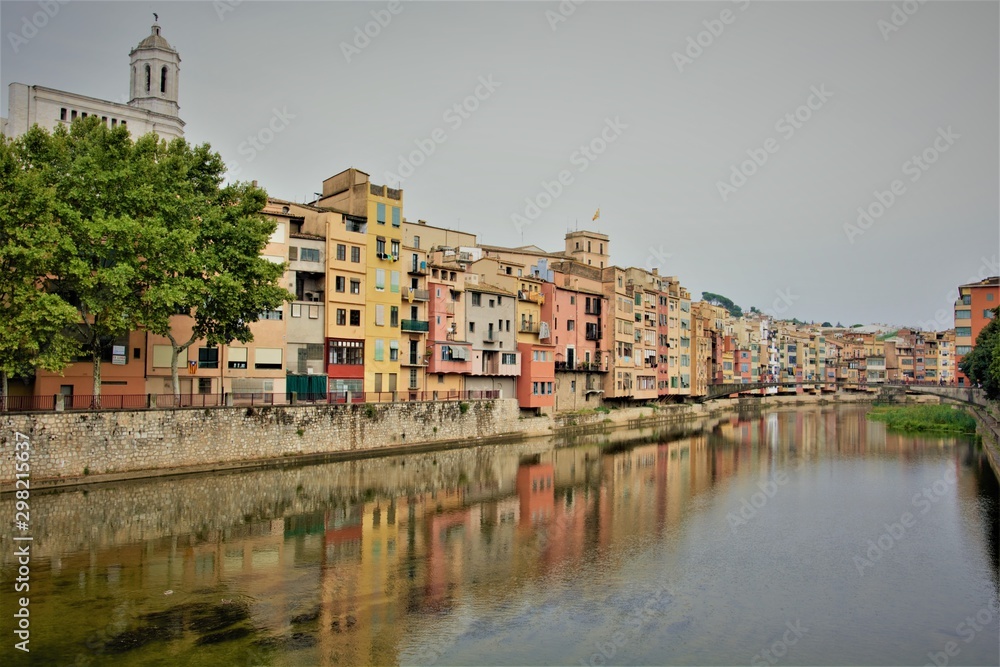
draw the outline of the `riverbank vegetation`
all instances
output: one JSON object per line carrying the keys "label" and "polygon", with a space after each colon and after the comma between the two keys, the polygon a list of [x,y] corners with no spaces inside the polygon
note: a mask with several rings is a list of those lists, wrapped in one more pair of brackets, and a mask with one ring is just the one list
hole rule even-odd
{"label": "riverbank vegetation", "polygon": [[908,405],[906,406],[875,406],[867,414],[868,419],[886,423],[889,429],[898,431],[911,432],[958,433],[976,433],[976,420],[965,411],[948,405]]}

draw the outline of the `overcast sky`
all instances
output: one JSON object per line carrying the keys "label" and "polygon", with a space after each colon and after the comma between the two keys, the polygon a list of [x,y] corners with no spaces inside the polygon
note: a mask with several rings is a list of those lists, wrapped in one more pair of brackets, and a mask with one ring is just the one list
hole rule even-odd
{"label": "overcast sky", "polygon": [[[69,2],[34,35],[22,21],[40,11],[38,3],[0,2],[2,109],[7,110],[7,84],[15,80],[117,101],[128,92],[128,51],[148,34],[156,10],[164,36],[181,53],[180,104],[188,141],[212,144],[241,179],[256,179],[273,196],[300,201],[312,199],[323,179],[352,166],[405,190],[404,216],[476,233],[484,243],[561,249],[568,228],[594,229],[611,235],[612,262],[677,274],[696,297],[704,290],[804,320],[951,326],[951,290],[974,277],[1000,274],[998,3],[910,2],[895,2],[608,2],[558,3],[412,2],[220,2]],[[874,214],[859,222],[859,206]]]}

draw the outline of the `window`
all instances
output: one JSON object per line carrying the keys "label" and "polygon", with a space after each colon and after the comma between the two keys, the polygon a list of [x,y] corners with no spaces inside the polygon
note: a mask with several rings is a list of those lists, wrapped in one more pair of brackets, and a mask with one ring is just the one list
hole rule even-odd
{"label": "window", "polygon": [[572,295],[570,297],[570,305],[575,305],[575,297],[576,296]]}
{"label": "window", "polygon": [[167,75],[168,71],[165,65],[161,70],[160,93],[166,93],[167,79]]}
{"label": "window", "polygon": [[964,310],[955,310],[955,320],[962,319],[971,319],[971,310],[962,309]]}
{"label": "window", "polygon": [[354,341],[334,340],[329,342],[328,355],[328,363],[334,365],[363,365],[364,361],[364,345],[362,341]]}
{"label": "window", "polygon": [[255,369],[276,369],[280,370],[282,366],[282,348],[257,348],[255,351]]}
{"label": "window", "polygon": [[992,302],[994,299],[994,295],[991,291],[986,294],[986,301],[988,301]]}
{"label": "window", "polygon": [[291,306],[291,314],[290,312],[291,317],[296,318],[301,317],[301,304],[292,303]]}
{"label": "window", "polygon": [[418,236],[413,236],[413,246],[416,250],[420,248],[420,237]]}
{"label": "window", "polygon": [[390,244],[391,252],[392,255],[397,258],[400,256],[400,241],[393,239]]}
{"label": "window", "polygon": [[360,326],[361,320],[360,310],[352,309],[350,312],[350,326]]}
{"label": "window", "polygon": [[173,351],[171,345],[154,345],[153,347],[152,364],[154,368],[170,368],[173,356]]}
{"label": "window", "polygon": [[965,355],[971,352],[972,346],[957,345],[956,348],[956,355]]}
{"label": "window", "polygon": [[516,364],[516,353],[501,353],[501,363],[505,365],[512,365]]}
{"label": "window", "polygon": [[262,320],[283,320],[283,314],[281,309],[277,309],[279,310],[267,311],[260,314],[259,319]]}
{"label": "window", "polygon": [[390,291],[394,293],[399,293],[400,289],[400,271],[391,271],[390,276]]}
{"label": "window", "polygon": [[385,224],[386,220],[386,207],[384,203],[376,203],[376,219],[378,224]]}
{"label": "window", "polygon": [[383,361],[384,357],[384,339],[375,339],[374,357],[374,361]]}
{"label": "window", "polygon": [[290,246],[289,249],[289,261],[297,261],[298,257],[298,247]]}
{"label": "window", "polygon": [[474,333],[475,331],[475,322],[469,322],[469,331],[470,333]]}
{"label": "window", "polygon": [[346,245],[342,244],[337,244],[336,249],[336,259],[339,261],[346,261]]}
{"label": "window", "polygon": [[377,304],[375,307],[374,322],[376,326],[384,326],[384,310],[385,306],[381,304]]}
{"label": "window", "polygon": [[351,262],[356,263],[360,263],[360,247],[352,246],[351,249]]}
{"label": "window", "polygon": [[246,347],[229,347],[227,356],[228,358],[227,365],[229,369],[246,369],[248,356]]}
{"label": "window", "polygon": [[567,320],[567,331],[574,331],[575,329],[575,321],[573,320]]}
{"label": "window", "polygon": [[399,327],[399,308],[396,306],[390,306],[390,322],[389,326],[394,327]]}
{"label": "window", "polygon": [[389,340],[389,361],[398,361],[398,355],[399,351],[398,346],[398,341],[394,340]]}
{"label": "window", "polygon": [[401,209],[398,207],[391,207],[392,213],[391,212],[392,220],[392,227],[400,227],[401,223]]}
{"label": "window", "polygon": [[956,337],[971,337],[972,333],[971,331],[971,327],[955,327],[955,333]]}
{"label": "window", "polygon": [[210,394],[212,389],[212,380],[211,376],[206,378],[198,378],[198,394]]}
{"label": "window", "polygon": [[339,326],[345,326],[347,317],[346,313],[346,309],[336,309],[336,324]]}
{"label": "window", "polygon": [[384,291],[385,287],[385,269],[376,269],[375,282],[375,289],[379,291]]}
{"label": "window", "polygon": [[473,292],[472,295],[472,305],[475,306],[481,306],[481,294],[479,293]]}
{"label": "window", "polygon": [[489,299],[489,306],[490,308],[494,308],[495,306],[495,300],[493,299]]}
{"label": "window", "polygon": [[342,276],[335,276],[335,291],[342,294],[345,290],[346,277]]}
{"label": "window", "polygon": [[356,295],[360,294],[360,280],[356,279],[352,279],[350,282],[350,293]]}
{"label": "window", "polygon": [[312,304],[308,306],[308,317],[311,319],[319,319],[319,305]]}
{"label": "window", "polygon": [[384,256],[386,251],[385,238],[383,237],[376,237],[376,255],[380,257]]}
{"label": "window", "polygon": [[321,262],[321,254],[319,249],[315,248],[299,248],[299,257],[300,261],[317,262]]}
{"label": "window", "polygon": [[151,70],[150,65],[146,64],[145,67],[145,88],[146,92],[150,92],[151,88]]}
{"label": "window", "polygon": [[983,313],[983,317],[987,319],[991,319],[995,317],[995,313],[993,309],[984,309]]}

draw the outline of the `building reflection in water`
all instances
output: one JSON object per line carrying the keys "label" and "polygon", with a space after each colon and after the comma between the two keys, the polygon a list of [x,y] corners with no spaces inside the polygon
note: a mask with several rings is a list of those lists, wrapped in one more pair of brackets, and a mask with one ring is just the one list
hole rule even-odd
{"label": "building reflection in water", "polygon": [[[614,545],[657,538],[668,551],[673,540],[683,539],[688,514],[701,493],[727,486],[736,475],[763,477],[803,460],[851,458],[863,465],[878,465],[885,459],[915,460],[928,454],[947,455],[957,470],[973,468],[975,475],[960,474],[959,495],[980,498],[993,530],[989,539],[994,565],[997,560],[997,486],[979,453],[950,439],[916,439],[886,433],[882,425],[866,421],[861,411],[826,409],[728,418],[702,433],[662,442],[647,432],[643,444],[589,444],[527,453],[493,447],[488,457],[469,449],[460,455],[469,465],[442,474],[434,454],[418,459],[433,462],[416,472],[403,470],[400,458],[366,462],[364,480],[394,479],[396,485],[363,488],[351,463],[316,466],[331,482],[284,495],[267,509],[251,501],[239,521],[221,528],[158,536],[140,541],[48,554],[36,575],[41,593],[32,612],[38,618],[71,615],[82,619],[80,631],[67,630],[64,655],[80,648],[96,630],[108,644],[122,627],[142,627],[151,612],[168,612],[174,604],[246,602],[250,615],[243,624],[250,632],[227,643],[232,655],[301,656],[290,661],[331,664],[433,663],[452,643],[439,619],[465,611],[497,613],[523,589],[554,573],[572,573],[588,559],[622,557]],[[164,639],[181,660],[206,633],[185,625],[182,634]],[[85,618],[96,613],[111,617],[128,600],[124,621],[110,630]],[[283,481],[277,471],[259,471],[253,484],[263,494]],[[162,651],[163,642],[137,647],[136,658]],[[179,480],[158,482],[168,496],[186,483]],[[82,601],[112,597],[103,609]],[[163,597],[169,588],[178,598]]]}

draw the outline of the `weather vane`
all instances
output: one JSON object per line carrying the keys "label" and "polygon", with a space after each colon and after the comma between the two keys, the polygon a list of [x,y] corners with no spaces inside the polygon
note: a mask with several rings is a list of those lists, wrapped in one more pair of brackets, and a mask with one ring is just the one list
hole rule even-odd
{"label": "weather vane", "polygon": [[154,16],[154,22],[158,22],[158,14],[154,12],[153,14]]}

